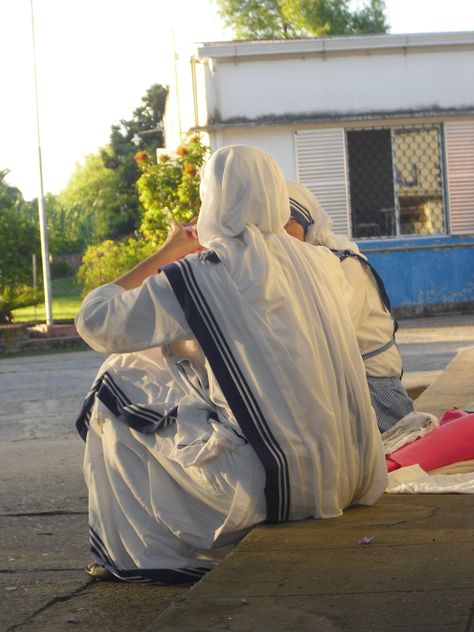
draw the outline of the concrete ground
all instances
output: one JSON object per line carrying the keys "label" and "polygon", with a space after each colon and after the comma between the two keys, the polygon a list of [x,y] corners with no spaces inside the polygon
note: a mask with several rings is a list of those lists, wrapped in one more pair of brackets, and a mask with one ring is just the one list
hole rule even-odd
{"label": "concrete ground", "polygon": [[[145,631],[174,632],[250,632],[267,629],[276,632],[469,632],[473,631],[474,581],[472,567],[474,524],[474,500],[472,496],[453,495],[409,496],[385,495],[374,507],[351,507],[341,518],[297,522],[255,528],[221,565],[161,614]],[[363,537],[373,538],[370,544],[361,544]]]}
{"label": "concrete ground", "polygon": [[[474,632],[474,494],[385,495],[373,507],[351,507],[340,517],[327,520],[311,520],[259,527],[253,530],[216,569],[161,614],[145,631],[174,632],[245,632],[267,628],[277,632]],[[474,401],[474,347],[457,356],[439,378],[419,397],[417,409],[438,414],[445,410],[444,406]]]}
{"label": "concrete ground", "polygon": [[62,439],[39,439],[2,443],[0,447],[1,479],[0,496],[0,628],[2,632],[17,630],[22,631],[62,632],[69,629],[127,632],[144,629],[170,601],[183,593],[187,588],[165,588],[134,585],[100,584],[88,578],[83,568],[90,559],[87,531],[87,495],[81,468],[83,445],[80,439],[73,437]]}
{"label": "concrete ground", "polygon": [[[472,537],[474,498],[470,496],[385,496],[374,508],[352,508],[341,518],[325,521],[311,521],[255,529],[219,567],[194,587],[167,588],[91,582],[82,569],[89,559],[87,536],[87,497],[81,469],[83,446],[72,423],[103,356],[88,351],[0,360],[0,596],[0,631],[111,630],[208,630],[252,631],[270,624],[275,631],[338,630],[434,630],[473,631]],[[407,371],[405,377],[423,388],[435,378],[459,348],[474,344],[473,317],[454,316],[402,321],[398,338]],[[446,371],[444,387],[431,389],[437,402],[456,386],[459,399],[474,400],[474,387],[466,383],[466,369],[458,371],[451,385]],[[375,536],[370,545],[358,544],[361,536]]]}

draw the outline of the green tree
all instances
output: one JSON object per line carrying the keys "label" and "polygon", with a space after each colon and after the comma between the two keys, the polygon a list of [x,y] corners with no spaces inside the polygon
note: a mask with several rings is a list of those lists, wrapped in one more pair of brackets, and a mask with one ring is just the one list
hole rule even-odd
{"label": "green tree", "polygon": [[25,203],[19,190],[8,185],[5,179],[9,170],[2,170],[0,174],[0,287],[7,285],[18,285],[27,283],[31,281],[32,253],[39,254],[39,233],[36,221],[31,218],[25,212]]}
{"label": "green tree", "polygon": [[45,202],[49,247],[50,252],[54,255],[73,254],[83,252],[87,245],[86,234],[86,228],[82,214],[77,206],[69,208],[61,204],[57,196],[48,193],[45,197]]}
{"label": "green tree", "polygon": [[9,185],[6,180],[10,169],[4,169],[0,171],[0,209],[9,208],[15,208],[20,209],[24,202],[23,196],[18,188]]}
{"label": "green tree", "polygon": [[139,220],[130,200],[131,194],[121,190],[120,176],[117,172],[107,168],[99,154],[90,154],[85,157],[83,164],[77,166],[66,187],[57,197],[57,202],[65,211],[65,221],[70,223],[71,239],[79,239],[81,234],[86,244],[99,242],[105,239],[116,238],[132,233],[138,226]]}
{"label": "green tree", "polygon": [[0,322],[10,322],[12,318],[11,313],[16,307],[33,304],[38,301],[39,295],[31,289],[32,271],[32,253],[39,255],[39,233],[36,221],[29,217],[23,197],[19,190],[8,185],[6,181],[8,170],[0,170]]}
{"label": "green tree", "polygon": [[[48,200],[51,212],[50,228],[52,232],[51,245],[52,251],[70,252],[74,244],[82,251],[90,244],[95,245],[105,240],[118,240],[132,235],[140,225],[143,209],[140,203],[136,183],[140,173],[134,157],[138,149],[154,155],[157,147],[161,147],[163,143],[163,134],[161,126],[167,93],[167,89],[156,83],[148,89],[139,106],[133,113],[131,120],[123,120],[118,124],[112,126],[109,144],[97,153],[86,156],[82,164],[77,165],[66,187],[57,197],[56,201]],[[66,238],[61,240],[60,230],[65,231]]]}
{"label": "green tree", "polygon": [[154,154],[157,148],[162,147],[164,142],[162,122],[168,89],[159,84],[154,84],[147,91],[139,107],[135,109],[131,120],[121,120],[120,124],[112,125],[109,146],[101,151],[101,155],[104,165],[116,174],[119,185],[119,193],[126,200],[130,211],[130,215],[137,219],[135,228],[139,224],[140,211],[136,183],[140,173],[134,158],[135,154],[138,149]]}
{"label": "green tree", "polygon": [[106,240],[97,245],[89,245],[82,259],[82,264],[79,269],[77,279],[83,289],[84,294],[101,285],[112,281],[125,272],[129,270],[156,250],[153,243],[134,237],[130,237],[121,241]]}
{"label": "green tree", "polygon": [[[70,209],[60,203],[59,197],[47,192],[44,199],[46,213],[49,250],[53,255],[60,254],[74,254],[82,252],[87,245],[86,236],[86,229],[80,212],[77,206]],[[30,201],[25,201],[20,210],[20,216],[26,220],[35,224],[38,222],[38,200],[34,199]]]}
{"label": "green tree", "polygon": [[351,9],[351,0],[217,0],[220,14],[227,26],[232,28],[239,39],[279,39],[315,36],[373,34],[387,32],[389,27],[385,13],[385,0],[367,0],[361,9]]}

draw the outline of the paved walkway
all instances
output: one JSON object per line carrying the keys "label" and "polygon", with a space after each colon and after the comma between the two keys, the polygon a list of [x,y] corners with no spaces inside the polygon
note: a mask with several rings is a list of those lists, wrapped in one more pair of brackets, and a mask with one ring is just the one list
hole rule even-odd
{"label": "paved walkway", "polygon": [[[0,630],[49,632],[69,630],[134,631],[151,630],[253,631],[271,625],[274,630],[295,632],[337,630],[393,630],[474,632],[472,617],[472,537],[474,496],[385,496],[374,508],[351,508],[342,518],[326,521],[311,521],[255,529],[223,564],[192,589],[90,582],[82,568],[89,559],[87,536],[87,497],[81,469],[83,446],[73,430],[72,420],[102,357],[89,351],[55,356],[52,373],[45,355],[29,359],[15,358],[0,361],[0,591]],[[456,371],[455,383],[446,382],[441,390],[449,394],[455,386],[460,389],[458,402],[474,400],[471,377],[474,360],[471,355],[465,369]],[[469,327],[469,323],[451,325],[441,339],[460,333],[455,327]],[[371,545],[358,544],[361,536],[375,536]],[[468,345],[470,332],[464,329],[459,344]],[[433,385],[435,400],[442,391]],[[26,374],[26,386],[19,385]]]}

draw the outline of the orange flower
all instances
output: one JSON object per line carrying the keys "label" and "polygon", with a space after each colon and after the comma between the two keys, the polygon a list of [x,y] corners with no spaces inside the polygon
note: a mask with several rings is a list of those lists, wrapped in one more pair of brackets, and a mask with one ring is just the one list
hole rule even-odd
{"label": "orange flower", "polygon": [[186,163],[184,166],[184,173],[189,176],[193,177],[195,176],[197,171],[195,165],[194,165],[190,163]]}
{"label": "orange flower", "polygon": [[177,149],[176,152],[179,156],[183,156],[189,153],[189,150],[184,145],[180,145]]}
{"label": "orange flower", "polygon": [[168,155],[164,154],[160,154],[159,156],[159,160],[161,163],[165,163],[169,161],[170,159],[170,157]]}
{"label": "orange flower", "polygon": [[150,157],[149,153],[145,150],[144,150],[137,152],[134,157],[136,162],[138,165],[142,165],[142,164],[150,161]]}

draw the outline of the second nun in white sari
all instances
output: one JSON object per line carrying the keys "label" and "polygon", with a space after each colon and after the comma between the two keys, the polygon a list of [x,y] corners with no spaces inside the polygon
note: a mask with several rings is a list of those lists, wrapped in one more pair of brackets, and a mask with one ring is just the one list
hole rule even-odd
{"label": "second nun in white sari", "polygon": [[[385,462],[357,342],[343,295],[345,280],[337,259],[324,248],[318,249],[292,239],[283,231],[290,214],[285,180],[276,161],[268,153],[246,146],[228,146],[217,151],[203,169],[201,189],[202,205],[197,226],[199,241],[209,252],[189,255],[178,261],[168,245],[115,282],[96,289],[86,297],[76,321],[80,334],[95,350],[114,353],[101,368],[77,424],[86,441],[85,474],[89,490],[90,541],[96,567],[121,580],[172,583],[195,580],[217,563],[256,523],[339,516],[349,504],[373,504],[386,488]],[[179,255],[187,254],[185,243]]]}
{"label": "second nun in white sari", "polygon": [[[395,334],[398,326],[391,312],[390,301],[382,280],[365,256],[361,254],[356,243],[349,240],[346,236],[334,234],[331,228],[332,221],[309,189],[300,183],[287,182],[290,199],[291,220],[288,228],[292,234],[308,243],[329,248],[339,259],[346,278],[352,290],[349,300],[349,309],[355,329],[360,351],[364,362],[372,404],[376,413],[379,430],[383,433],[393,426],[405,416],[413,411],[413,403],[401,381],[402,372],[402,359],[395,340]],[[294,222],[299,225],[300,230],[295,231]]]}

